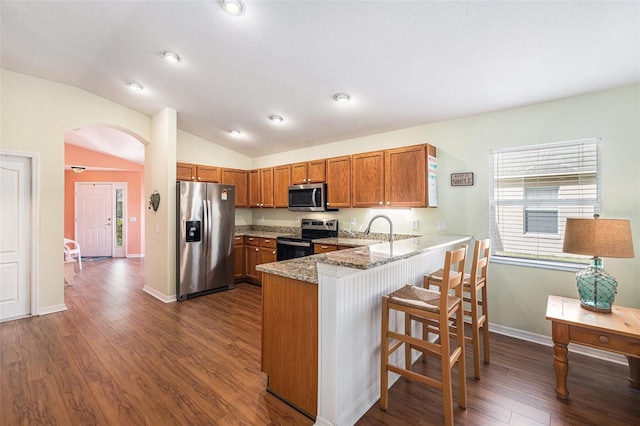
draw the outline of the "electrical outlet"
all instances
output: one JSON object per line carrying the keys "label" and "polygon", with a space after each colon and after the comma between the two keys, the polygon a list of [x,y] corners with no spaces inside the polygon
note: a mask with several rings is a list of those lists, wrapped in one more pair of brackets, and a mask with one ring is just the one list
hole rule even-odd
{"label": "electrical outlet", "polygon": [[439,231],[445,231],[446,229],[446,222],[445,220],[441,220],[440,222],[439,220]]}
{"label": "electrical outlet", "polygon": [[418,219],[414,219],[412,222],[412,230],[418,230],[419,226],[419,221]]}
{"label": "electrical outlet", "polygon": [[350,220],[350,224],[353,226],[357,225],[356,224],[356,218],[354,217],[353,216]]}
{"label": "electrical outlet", "polygon": [[299,224],[301,220],[301,217],[300,216],[296,216],[296,223]]}

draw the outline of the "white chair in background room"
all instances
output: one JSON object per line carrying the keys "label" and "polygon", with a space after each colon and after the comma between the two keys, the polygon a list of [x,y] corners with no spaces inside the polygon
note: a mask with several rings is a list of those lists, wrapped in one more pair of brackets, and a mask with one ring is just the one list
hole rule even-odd
{"label": "white chair in background room", "polygon": [[70,239],[64,238],[64,246],[65,260],[69,260],[76,259],[78,263],[79,269],[82,272],[81,253],[80,246],[78,242]]}

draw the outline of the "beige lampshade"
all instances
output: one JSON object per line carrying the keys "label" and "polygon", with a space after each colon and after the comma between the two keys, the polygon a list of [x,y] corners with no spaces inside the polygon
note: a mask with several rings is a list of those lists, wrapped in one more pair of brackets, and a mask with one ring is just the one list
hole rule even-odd
{"label": "beige lampshade", "polygon": [[564,239],[563,252],[586,255],[597,257],[622,258],[634,258],[634,253],[630,223],[628,220],[610,219],[591,219],[567,218]]}

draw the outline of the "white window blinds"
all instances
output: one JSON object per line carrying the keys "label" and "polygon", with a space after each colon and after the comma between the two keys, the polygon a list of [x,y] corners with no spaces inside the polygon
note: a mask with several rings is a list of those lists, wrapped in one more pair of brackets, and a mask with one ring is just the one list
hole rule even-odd
{"label": "white window blinds", "polygon": [[493,175],[491,193],[491,228],[493,256],[517,259],[526,259],[545,262],[585,262],[586,258],[562,252],[563,240],[566,218],[589,218],[599,211],[600,202],[599,185],[599,138],[586,140],[556,143],[492,151]]}

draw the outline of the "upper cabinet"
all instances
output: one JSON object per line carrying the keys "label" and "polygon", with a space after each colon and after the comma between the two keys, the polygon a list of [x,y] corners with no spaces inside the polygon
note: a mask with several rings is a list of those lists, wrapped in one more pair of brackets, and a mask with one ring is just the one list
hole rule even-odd
{"label": "upper cabinet", "polygon": [[388,207],[422,207],[426,205],[426,153],[425,146],[413,146],[411,147],[388,150],[385,151],[385,205]]}
{"label": "upper cabinet", "polygon": [[351,207],[351,155],[326,159],[326,177],[328,196],[328,206],[332,208]]}
{"label": "upper cabinet", "polygon": [[220,182],[219,171],[220,170],[218,167],[198,165],[196,167],[196,181],[201,182],[207,182],[218,183]]}
{"label": "upper cabinet", "polygon": [[317,160],[306,162],[291,164],[291,170],[292,184],[322,183],[326,181],[326,163],[324,159],[320,160]]}
{"label": "upper cabinet", "polygon": [[236,185],[236,207],[288,208],[288,189],[289,185],[326,182],[328,195],[327,204],[329,208],[368,207],[437,207],[436,182],[437,178],[436,147],[427,144],[377,151],[278,166],[248,171],[182,163],[177,163],[177,179],[204,182],[219,182]]}
{"label": "upper cabinet", "polygon": [[215,183],[219,183],[219,168],[214,166],[209,166],[184,163],[177,163],[176,167],[176,179],[183,181],[211,182]]}
{"label": "upper cabinet", "polygon": [[244,170],[230,169],[222,169],[220,182],[224,184],[235,185],[236,190],[235,207],[240,208],[244,208],[249,207],[248,196],[248,171]]}
{"label": "upper cabinet", "polygon": [[418,145],[400,148],[352,155],[352,207],[428,207],[430,198],[428,192],[428,156],[436,157],[435,147],[428,145]]}
{"label": "upper cabinet", "polygon": [[265,169],[251,170],[249,173],[249,201],[250,207],[261,207],[270,208],[274,207],[274,187],[273,168],[263,168]]}
{"label": "upper cabinet", "polygon": [[352,155],[352,207],[382,207],[385,205],[384,200],[384,151],[377,151]]}
{"label": "upper cabinet", "polygon": [[274,206],[277,208],[288,208],[288,188],[291,184],[291,165],[283,165],[281,166],[274,167],[274,195],[273,193],[274,201]]}
{"label": "upper cabinet", "polygon": [[176,165],[176,179],[180,181],[195,181],[196,175],[196,165],[188,163],[182,163],[178,162]]}

